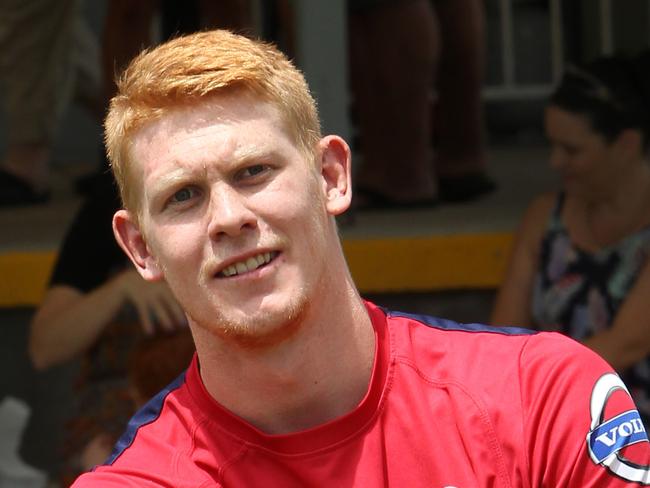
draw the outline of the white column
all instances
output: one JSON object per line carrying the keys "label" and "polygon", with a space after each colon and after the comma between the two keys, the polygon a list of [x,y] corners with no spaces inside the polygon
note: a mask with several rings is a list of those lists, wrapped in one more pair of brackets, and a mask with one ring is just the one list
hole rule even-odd
{"label": "white column", "polygon": [[298,0],[293,2],[296,32],[296,50],[297,64],[304,72],[313,94],[318,103],[324,134],[333,133],[341,136],[350,142],[350,124],[348,114],[348,55],[346,2],[342,0]]}
{"label": "white column", "polygon": [[599,5],[600,26],[601,40],[601,54],[606,55],[611,55],[614,49],[613,32],[612,5],[611,0],[600,0]]}
{"label": "white column", "polygon": [[550,7],[550,23],[551,41],[552,83],[556,83],[561,77],[564,67],[564,56],[563,47],[564,43],[563,34],[563,20],[560,0],[551,0]]}
{"label": "white column", "polygon": [[499,4],[500,22],[501,31],[503,72],[503,84],[508,90],[516,84],[515,67],[514,28],[514,23],[512,7],[512,0],[500,0]]}

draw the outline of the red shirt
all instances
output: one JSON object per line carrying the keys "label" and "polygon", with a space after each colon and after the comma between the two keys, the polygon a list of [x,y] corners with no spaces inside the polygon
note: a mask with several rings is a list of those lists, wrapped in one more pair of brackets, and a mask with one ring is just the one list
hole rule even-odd
{"label": "red shirt", "polygon": [[593,352],[558,333],[534,333],[521,329],[490,327],[385,311],[367,303],[377,339],[375,363],[368,393],[355,411],[323,425],[289,435],[267,435],[220,406],[206,391],[200,379],[196,357],[184,376],[148,403],[133,419],[108,462],[76,480],[74,488],[90,486],[243,487],[275,486],[282,487],[328,486],[469,488],[482,487],[609,487],[640,486],[625,479],[650,480],[650,444],[627,391],[608,365]]}

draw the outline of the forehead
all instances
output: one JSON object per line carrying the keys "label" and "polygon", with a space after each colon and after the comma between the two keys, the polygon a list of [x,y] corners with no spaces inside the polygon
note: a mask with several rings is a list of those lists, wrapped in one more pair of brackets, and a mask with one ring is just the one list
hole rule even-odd
{"label": "forehead", "polygon": [[556,106],[552,105],[545,108],[545,121],[546,131],[551,135],[581,137],[598,136],[593,130],[589,121],[585,116],[565,110]]}
{"label": "forehead", "polygon": [[135,133],[132,142],[132,158],[140,173],[147,173],[154,167],[165,161],[173,160],[180,163],[190,156],[195,158],[204,155],[214,158],[221,153],[229,153],[248,150],[264,144],[271,144],[278,139],[278,135],[286,135],[285,125],[278,109],[270,103],[247,94],[213,96],[195,103],[172,108],[159,119],[147,124]]}

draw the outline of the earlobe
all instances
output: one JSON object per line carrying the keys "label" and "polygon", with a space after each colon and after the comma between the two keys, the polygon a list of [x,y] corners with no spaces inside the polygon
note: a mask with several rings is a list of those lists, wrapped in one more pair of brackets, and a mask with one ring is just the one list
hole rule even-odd
{"label": "earlobe", "polygon": [[321,163],[321,173],[326,200],[326,205],[328,212],[332,215],[338,215],[343,213],[349,208],[351,201],[351,155],[349,147],[345,141],[340,137],[331,135],[323,138],[319,144]]}
{"label": "earlobe", "polygon": [[135,266],[137,270],[144,279],[148,281],[158,281],[163,279],[163,274],[155,258],[151,253],[147,244],[145,238],[135,220],[129,211],[121,209],[116,212],[113,218],[113,229],[116,240],[120,246]]}

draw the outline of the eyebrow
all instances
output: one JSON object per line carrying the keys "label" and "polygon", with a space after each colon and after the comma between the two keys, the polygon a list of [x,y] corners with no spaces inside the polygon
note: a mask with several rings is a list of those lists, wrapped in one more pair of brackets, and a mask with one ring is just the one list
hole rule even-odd
{"label": "eyebrow", "polygon": [[155,190],[164,189],[175,185],[187,179],[188,176],[193,175],[197,171],[188,171],[185,167],[179,166],[170,172],[160,176],[154,180],[153,184],[149,187]]}
{"label": "eyebrow", "polygon": [[275,150],[265,150],[267,149],[260,150],[257,148],[253,148],[251,149],[245,149],[237,153],[235,157],[231,161],[227,161],[229,165],[236,166],[249,162],[252,160],[261,160],[273,158],[279,158],[279,153]]}
{"label": "eyebrow", "polygon": [[145,185],[145,200],[154,205],[163,200],[170,188],[173,188],[185,181],[191,173],[180,167],[178,167],[171,172],[161,176],[152,183]]}
{"label": "eyebrow", "polygon": [[[205,162],[200,168],[187,169],[184,165],[176,162],[176,166],[172,171],[157,178],[154,183],[150,185],[151,190],[154,195],[169,188],[177,185],[194,176],[198,173],[205,174],[209,163]],[[227,169],[240,166],[255,160],[261,160],[276,159],[280,157],[279,153],[274,150],[260,150],[256,148],[246,149],[237,152],[235,156],[227,161],[224,166]]]}

